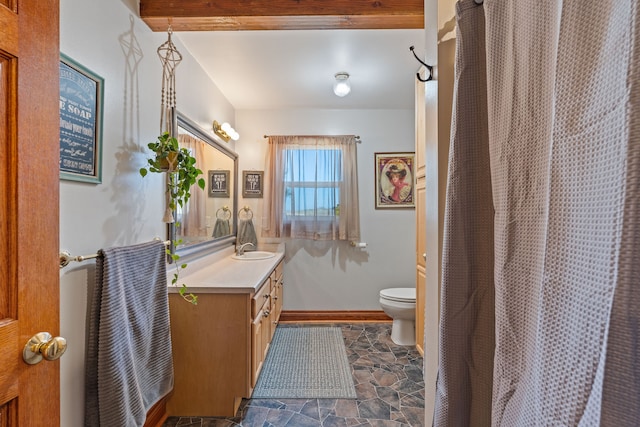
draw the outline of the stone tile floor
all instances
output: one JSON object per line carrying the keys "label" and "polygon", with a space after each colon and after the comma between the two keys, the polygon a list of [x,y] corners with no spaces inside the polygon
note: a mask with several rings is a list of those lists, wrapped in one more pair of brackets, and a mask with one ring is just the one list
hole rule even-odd
{"label": "stone tile floor", "polygon": [[[358,323],[354,324],[329,324],[325,326],[339,326],[342,330],[358,399],[244,399],[235,418],[223,418],[169,417],[162,427],[351,427],[362,426],[385,427],[415,427],[424,426],[424,385],[422,371],[422,358],[414,347],[396,345],[390,340],[391,323]],[[306,325],[285,324],[279,327],[301,327]]]}

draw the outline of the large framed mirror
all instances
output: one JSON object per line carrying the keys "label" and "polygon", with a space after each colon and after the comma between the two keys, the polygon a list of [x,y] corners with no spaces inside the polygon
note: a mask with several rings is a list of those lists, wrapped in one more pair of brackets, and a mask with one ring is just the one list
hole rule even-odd
{"label": "large framed mirror", "polygon": [[196,160],[196,166],[202,170],[206,185],[203,192],[195,185],[191,192],[191,197],[187,205],[174,212],[175,223],[168,225],[169,241],[181,243],[171,249],[183,258],[190,258],[213,252],[235,243],[237,210],[238,155],[180,112],[176,112],[174,124],[180,146],[189,149]]}

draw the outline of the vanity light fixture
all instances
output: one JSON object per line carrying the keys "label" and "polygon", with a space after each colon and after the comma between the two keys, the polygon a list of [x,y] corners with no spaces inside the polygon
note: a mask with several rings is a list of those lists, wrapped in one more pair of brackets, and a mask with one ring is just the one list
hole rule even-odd
{"label": "vanity light fixture", "polygon": [[214,133],[220,137],[226,142],[227,142],[231,139],[235,141],[239,140],[239,133],[234,129],[226,122],[222,124],[214,120],[213,123],[213,129]]}
{"label": "vanity light fixture", "polygon": [[333,86],[334,94],[340,97],[343,97],[350,93],[351,89],[351,85],[349,81],[349,74],[346,72],[339,72],[335,74],[335,81]]}

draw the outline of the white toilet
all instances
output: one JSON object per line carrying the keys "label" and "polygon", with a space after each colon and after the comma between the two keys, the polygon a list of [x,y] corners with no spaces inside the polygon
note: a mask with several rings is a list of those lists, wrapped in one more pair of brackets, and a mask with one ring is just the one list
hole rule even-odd
{"label": "white toilet", "polygon": [[393,319],[391,338],[393,342],[399,345],[415,345],[415,320],[416,292],[415,288],[389,288],[380,291],[380,304],[384,312]]}

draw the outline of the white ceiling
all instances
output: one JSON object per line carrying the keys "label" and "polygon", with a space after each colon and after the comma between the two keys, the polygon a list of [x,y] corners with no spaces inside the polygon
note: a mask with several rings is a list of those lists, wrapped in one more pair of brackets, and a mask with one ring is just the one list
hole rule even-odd
{"label": "white ceiling", "polygon": [[[307,108],[330,109],[409,109],[414,107],[414,83],[419,64],[408,48],[414,45],[419,56],[424,52],[425,36],[424,30],[288,30],[284,31],[231,31],[209,32],[178,32],[174,33],[202,66],[235,109],[288,109]],[[335,72],[344,71],[349,73],[352,86],[352,92],[342,99],[334,95],[332,89]]]}

